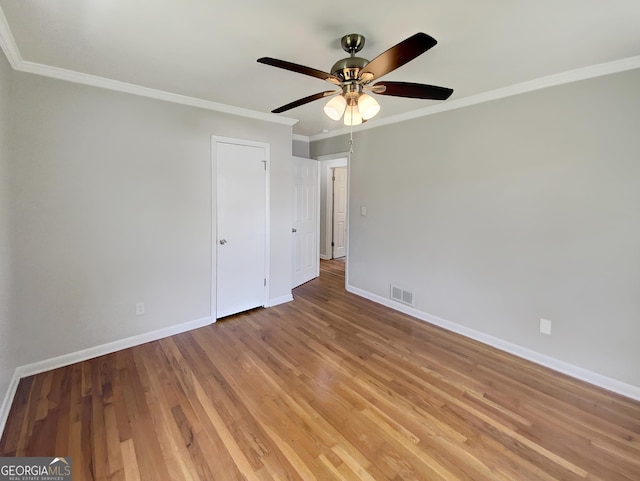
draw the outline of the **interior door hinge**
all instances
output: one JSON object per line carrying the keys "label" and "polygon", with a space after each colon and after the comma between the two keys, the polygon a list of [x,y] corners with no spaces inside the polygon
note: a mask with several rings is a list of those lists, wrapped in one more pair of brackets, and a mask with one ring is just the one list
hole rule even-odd
{"label": "interior door hinge", "polygon": [[266,277],[265,279],[264,277],[264,282],[263,284],[266,288],[267,282]]}
{"label": "interior door hinge", "polygon": [[334,247],[334,242],[331,242],[331,247]]}
{"label": "interior door hinge", "polygon": [[265,172],[267,169],[266,170],[267,165],[267,161],[265,160],[261,161],[263,164]]}

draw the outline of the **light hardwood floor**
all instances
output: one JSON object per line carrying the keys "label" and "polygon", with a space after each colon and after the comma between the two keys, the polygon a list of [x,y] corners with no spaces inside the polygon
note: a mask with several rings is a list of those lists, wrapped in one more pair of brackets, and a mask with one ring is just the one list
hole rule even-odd
{"label": "light hardwood floor", "polygon": [[74,480],[304,480],[415,480],[426,481],[543,480],[640,480],[640,403],[587,385],[344,292],[344,263],[323,261],[321,277],[296,289],[291,303],[241,314],[200,329],[21,380],[0,447],[0,456],[73,456]]}

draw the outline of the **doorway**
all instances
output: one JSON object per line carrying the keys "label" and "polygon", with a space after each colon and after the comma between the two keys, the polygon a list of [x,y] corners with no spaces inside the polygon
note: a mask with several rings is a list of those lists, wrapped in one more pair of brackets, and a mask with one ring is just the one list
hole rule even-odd
{"label": "doorway", "polygon": [[[320,166],[321,177],[320,184],[321,193],[320,224],[320,258],[324,260],[328,260],[332,259],[334,255],[332,245],[332,241],[335,245],[334,236],[334,217],[333,213],[334,205],[334,169],[344,167],[348,172],[348,153],[336,154],[318,158]],[[347,203],[349,194],[348,189],[348,173],[347,175],[344,196]],[[348,232],[348,214],[345,223],[345,232]],[[345,244],[347,243],[345,234]],[[344,251],[346,255],[346,247]]]}
{"label": "doorway", "polygon": [[332,173],[333,194],[332,199],[332,234],[331,247],[332,259],[341,258],[346,256],[347,213],[347,167],[335,167]]}
{"label": "doorway", "polygon": [[268,214],[269,144],[218,137],[212,139],[212,169],[214,192],[213,198],[212,241],[212,314],[217,319],[267,304],[268,294]]}

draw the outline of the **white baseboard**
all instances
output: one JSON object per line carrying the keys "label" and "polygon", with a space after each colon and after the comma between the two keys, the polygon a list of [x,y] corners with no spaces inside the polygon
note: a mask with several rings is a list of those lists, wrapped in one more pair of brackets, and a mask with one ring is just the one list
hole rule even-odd
{"label": "white baseboard", "polygon": [[211,317],[205,317],[196,320],[163,328],[90,348],[21,366],[16,368],[0,408],[0,434],[4,432],[5,425],[15,396],[20,379],[29,376],[90,359],[174,335],[209,325],[213,322]]}
{"label": "white baseboard", "polygon": [[6,394],[0,407],[0,438],[4,432],[5,425],[16,393],[20,378],[16,370],[13,375],[8,388]]}
{"label": "white baseboard", "polygon": [[331,257],[329,255],[321,254],[319,255],[320,259],[325,260],[331,260]]}
{"label": "white baseboard", "polygon": [[594,385],[636,400],[640,400],[640,387],[629,384],[562,361],[501,339],[427,313],[347,284],[347,291],[429,323],[496,348],[522,358]]}
{"label": "white baseboard", "polygon": [[291,293],[289,293],[289,294],[275,298],[269,299],[269,305],[264,307],[272,307],[281,304],[293,301],[293,297]]}

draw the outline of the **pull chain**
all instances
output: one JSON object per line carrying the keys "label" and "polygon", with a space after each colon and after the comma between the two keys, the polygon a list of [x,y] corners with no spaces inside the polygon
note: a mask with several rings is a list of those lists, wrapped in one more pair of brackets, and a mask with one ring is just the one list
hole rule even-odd
{"label": "pull chain", "polygon": [[350,147],[349,152],[351,154],[354,152],[353,147],[353,125],[351,125],[350,128],[350,136],[349,143]]}
{"label": "pull chain", "polygon": [[349,123],[350,127],[350,132],[349,147],[350,145],[349,153],[351,154],[354,152],[353,147],[353,108],[352,106],[349,110],[350,119]]}

